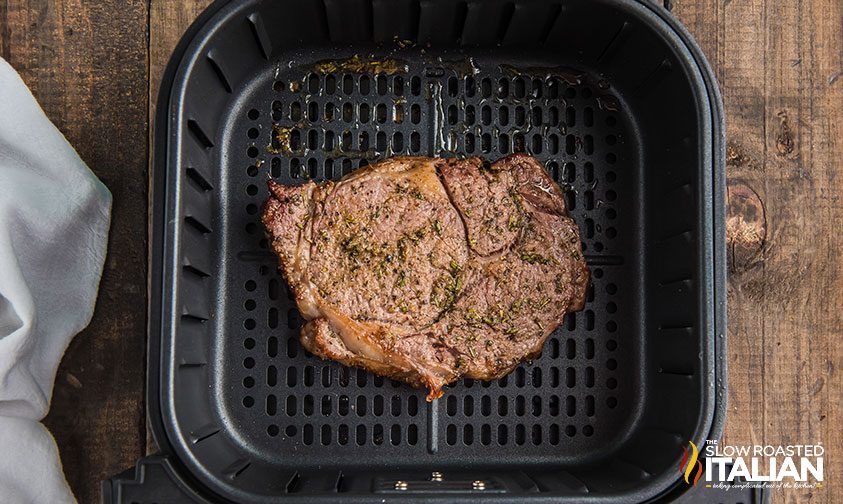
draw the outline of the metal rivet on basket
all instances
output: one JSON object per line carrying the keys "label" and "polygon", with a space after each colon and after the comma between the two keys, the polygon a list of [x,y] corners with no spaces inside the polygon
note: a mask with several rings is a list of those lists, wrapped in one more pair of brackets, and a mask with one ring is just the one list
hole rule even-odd
{"label": "metal rivet on basket", "polygon": [[484,481],[479,480],[475,480],[472,484],[472,489],[475,490],[485,490],[486,486]]}
{"label": "metal rivet on basket", "polygon": [[443,475],[441,472],[435,471],[431,473],[431,475],[430,480],[436,482],[441,482],[443,479]]}
{"label": "metal rivet on basket", "polygon": [[408,489],[408,483],[405,481],[397,481],[395,484],[395,489],[397,490],[401,490],[403,491]]}

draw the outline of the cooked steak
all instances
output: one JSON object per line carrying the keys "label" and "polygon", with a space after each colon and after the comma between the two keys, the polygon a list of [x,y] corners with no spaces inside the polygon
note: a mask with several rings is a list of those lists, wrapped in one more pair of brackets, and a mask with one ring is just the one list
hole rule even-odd
{"label": "cooked steak", "polygon": [[459,159],[396,157],[359,170],[338,181],[287,187],[269,180],[270,197],[265,203],[262,219],[303,316],[307,321],[301,332],[302,343],[311,353],[429,389],[428,401],[441,396],[443,386],[465,376],[489,381],[509,373],[518,363],[538,354],[548,336],[561,324],[565,313],[583,309],[589,274],[581,250],[579,231],[565,209],[562,193],[537,160],[526,155],[513,155],[489,165],[479,158]]}

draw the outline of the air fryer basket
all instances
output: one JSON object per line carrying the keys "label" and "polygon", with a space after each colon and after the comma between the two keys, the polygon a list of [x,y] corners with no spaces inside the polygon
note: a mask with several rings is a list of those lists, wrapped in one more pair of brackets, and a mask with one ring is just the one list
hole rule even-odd
{"label": "air fryer basket", "polygon": [[[717,87],[695,44],[661,7],[642,0],[472,0],[250,0],[215,5],[194,27],[175,55],[162,91],[156,135],[153,291],[158,296],[150,310],[149,407],[157,442],[167,457],[166,469],[198,500],[247,502],[345,500],[355,502],[424,500],[442,502],[483,497],[502,502],[640,502],[681,494],[679,466],[683,446],[720,436],[725,402],[724,340],[723,123]],[[338,178],[372,161],[396,154],[435,156],[481,155],[491,160],[524,150],[539,158],[566,193],[567,206],[580,228],[593,279],[585,310],[569,317],[550,339],[540,357],[492,384],[466,380],[447,388],[444,398],[428,405],[421,390],[310,356],[298,343],[301,320],[258,221],[268,176],[287,184]]]}

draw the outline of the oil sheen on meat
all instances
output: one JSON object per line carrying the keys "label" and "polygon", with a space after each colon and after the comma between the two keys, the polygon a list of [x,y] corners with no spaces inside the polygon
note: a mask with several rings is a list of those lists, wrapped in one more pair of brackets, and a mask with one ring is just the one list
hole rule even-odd
{"label": "oil sheen on meat", "polygon": [[462,377],[489,380],[504,376],[521,362],[538,354],[549,335],[561,324],[566,313],[583,309],[589,278],[577,227],[566,211],[562,193],[536,159],[519,153],[490,164],[479,158],[455,159],[396,157],[358,170],[338,181],[288,186],[269,181],[270,194],[261,217],[305,322],[301,334],[302,345],[313,354],[429,389],[428,401],[441,396],[443,387]]}

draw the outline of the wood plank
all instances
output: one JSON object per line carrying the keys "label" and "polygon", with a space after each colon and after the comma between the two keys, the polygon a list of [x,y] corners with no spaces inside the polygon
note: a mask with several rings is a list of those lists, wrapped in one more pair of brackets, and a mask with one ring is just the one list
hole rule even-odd
{"label": "wood plank", "polygon": [[108,255],[93,323],[74,339],[64,357],[58,373],[50,412],[45,422],[57,440],[68,481],[80,503],[98,502],[100,480],[132,466],[141,454],[145,442],[143,388],[145,342],[146,268],[147,49],[147,6],[145,1],[102,0],[97,2],[29,0],[5,0],[0,3],[0,52],[19,72],[47,114],[79,152],[80,156],[110,189],[114,197]]}
{"label": "wood plank", "polygon": [[727,113],[729,152],[730,217],[735,225],[730,228],[729,337],[730,403],[725,444],[774,444],[823,443],[827,451],[825,470],[826,488],[806,490],[777,490],[774,502],[843,502],[840,466],[831,462],[843,449],[840,365],[843,353],[835,340],[843,332],[840,222],[843,217],[839,194],[843,191],[841,125],[843,118],[843,84],[836,78],[843,69],[841,31],[843,6],[835,0],[816,0],[808,2],[706,1],[677,3],[676,12],[707,50],[721,83]]}
{"label": "wood plank", "polygon": [[[165,0],[150,0],[149,7],[149,87],[148,94],[149,145],[152,146],[154,135],[154,119],[162,77],[173,51],[184,33],[195,19],[214,0],[173,1]],[[158,449],[147,424],[147,434],[145,450],[147,454],[157,453]],[[151,159],[148,173],[152,173]],[[149,192],[151,196],[152,189],[150,180]]]}

